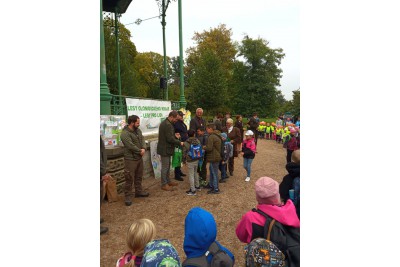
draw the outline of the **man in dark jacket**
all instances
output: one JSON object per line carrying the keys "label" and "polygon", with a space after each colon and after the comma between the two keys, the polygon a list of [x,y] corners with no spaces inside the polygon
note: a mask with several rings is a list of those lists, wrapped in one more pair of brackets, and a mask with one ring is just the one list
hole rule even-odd
{"label": "man in dark jacket", "polygon": [[254,112],[253,115],[248,122],[249,127],[250,131],[251,129],[255,135],[255,142],[257,145],[258,135],[258,131],[257,129],[259,125],[258,113]]}
{"label": "man in dark jacket", "polygon": [[143,157],[145,153],[146,147],[144,138],[140,129],[139,130],[140,122],[140,118],[135,115],[129,116],[127,122],[129,124],[125,126],[121,133],[121,140],[124,145],[124,158],[125,166],[124,170],[125,182],[125,204],[129,207],[132,203],[132,183],[134,183],[135,191],[135,197],[148,197],[150,193],[142,191],[142,181],[144,165],[143,161]]}
{"label": "man in dark jacket", "polygon": [[[103,181],[108,181],[110,177],[110,176],[107,172],[107,156],[104,143],[100,135],[100,207],[103,199],[104,190],[103,189]],[[100,234],[103,234],[107,232],[108,230],[108,228],[106,227],[100,226]],[[104,221],[101,217],[100,219],[100,223],[102,223]]]}
{"label": "man in dark jacket", "polygon": [[[184,115],[182,111],[178,111],[177,121],[174,123],[174,127],[175,133],[179,133],[180,135],[180,139],[183,143],[184,142],[188,139],[188,133],[187,127],[183,120]],[[176,167],[175,168],[175,179],[179,181],[183,181],[183,180],[182,176],[186,176],[186,175],[182,173],[181,168],[180,166]]]}
{"label": "man in dark jacket", "polygon": [[190,125],[189,129],[191,129],[195,131],[196,133],[196,137],[198,137],[197,134],[197,130],[201,127],[206,127],[206,123],[204,119],[205,118],[202,118],[203,113],[203,109],[201,108],[197,108],[196,111],[196,116],[190,120]]}
{"label": "man in dark jacket", "polygon": [[183,142],[179,141],[180,135],[179,133],[174,133],[174,124],[177,120],[178,115],[177,111],[171,111],[166,119],[160,124],[159,129],[158,137],[157,152],[161,157],[161,189],[167,191],[171,191],[173,186],[179,185],[176,182],[170,181],[169,174],[170,167],[171,161],[171,156],[173,156],[175,146],[183,146]]}

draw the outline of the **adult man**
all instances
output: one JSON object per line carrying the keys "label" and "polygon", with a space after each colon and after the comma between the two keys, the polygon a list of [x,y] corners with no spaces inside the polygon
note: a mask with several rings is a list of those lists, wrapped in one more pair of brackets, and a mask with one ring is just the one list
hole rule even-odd
{"label": "adult man", "polygon": [[[188,139],[188,133],[187,127],[183,120],[184,115],[185,115],[182,111],[178,111],[177,121],[174,123],[174,127],[175,133],[179,133],[180,135],[181,141],[184,142]],[[184,181],[183,180],[182,176],[186,176],[186,175],[182,173],[181,168],[180,166],[176,167],[175,168],[175,180],[182,181]]]}
{"label": "adult man", "polygon": [[137,115],[132,115],[128,117],[127,124],[124,128],[121,133],[121,140],[124,145],[124,157],[125,167],[124,171],[125,181],[125,205],[129,207],[132,203],[131,196],[132,198],[132,184],[134,181],[135,193],[135,197],[148,197],[150,193],[142,191],[142,183],[143,171],[144,167],[143,158],[146,149],[145,142],[144,138],[140,129],[139,130],[140,123],[140,119]]}
{"label": "adult man", "polygon": [[206,129],[209,135],[207,141],[206,150],[205,148],[207,154],[206,158],[209,163],[210,176],[209,184],[212,188],[206,193],[216,194],[220,193],[218,186],[218,172],[219,162],[222,160],[220,152],[221,150],[221,145],[222,139],[219,131],[216,130],[215,124],[212,123],[207,125]]}
{"label": "adult man", "polygon": [[226,120],[226,127],[223,127],[222,132],[225,132],[230,140],[231,144],[232,144],[234,149],[233,152],[233,156],[229,158],[228,165],[228,169],[231,177],[232,175],[233,177],[234,165],[234,157],[238,157],[238,155],[237,144],[242,142],[242,136],[239,128],[233,126],[233,120],[230,118]]}
{"label": "adult man", "polygon": [[[105,148],[104,143],[100,135],[100,208],[101,206],[104,192],[103,191],[103,181],[108,181],[110,177],[106,170],[107,164],[107,157]],[[100,234],[103,234],[107,232],[108,230],[108,228],[106,227],[100,226]],[[100,219],[100,223],[102,223],[104,221],[101,217]]]}
{"label": "adult man", "polygon": [[276,121],[276,126],[283,126],[283,122],[281,118],[282,117],[278,117]]}
{"label": "adult man", "polygon": [[259,125],[258,113],[256,112],[254,112],[252,117],[250,119],[248,123],[249,127],[249,128],[255,135],[255,143],[257,144],[258,137],[258,133],[257,129]]}
{"label": "adult man", "polygon": [[189,129],[191,129],[195,131],[196,133],[196,138],[197,136],[198,138],[197,133],[198,128],[202,127],[206,127],[206,123],[204,119],[205,118],[202,118],[203,113],[203,109],[201,108],[197,108],[196,111],[196,116],[190,120],[190,125]]}
{"label": "adult man", "polygon": [[231,113],[230,112],[226,112],[225,117],[222,121],[222,127],[226,127],[226,121],[231,118]]}
{"label": "adult man", "polygon": [[157,148],[157,152],[161,157],[161,189],[167,191],[171,191],[173,190],[171,186],[175,186],[179,185],[175,182],[169,180],[169,173],[171,161],[171,156],[173,156],[174,151],[174,147],[179,145],[183,147],[183,142],[179,141],[180,133],[174,133],[174,124],[177,120],[178,112],[173,110],[169,114],[167,118],[162,122],[159,127],[159,132]]}

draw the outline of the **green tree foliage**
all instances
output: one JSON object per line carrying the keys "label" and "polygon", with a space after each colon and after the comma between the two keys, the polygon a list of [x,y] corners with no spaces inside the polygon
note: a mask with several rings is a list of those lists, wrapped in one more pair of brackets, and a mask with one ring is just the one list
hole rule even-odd
{"label": "green tree foliage", "polygon": [[[227,93],[230,89],[229,85],[231,84],[235,57],[237,50],[234,43],[231,38],[232,34],[231,29],[227,29],[225,24],[221,24],[216,28],[212,28],[208,31],[204,31],[201,33],[195,32],[193,39],[196,45],[187,49],[187,55],[185,71],[189,88],[187,88],[188,96],[188,107],[195,107],[200,105],[205,97],[201,97],[203,90],[212,90],[224,99],[214,100],[222,103],[219,107],[220,111],[225,111],[230,110],[231,106],[230,96],[233,95]],[[212,62],[218,62],[216,66],[209,66],[213,69],[218,69],[218,73],[222,76],[216,80],[215,74],[205,70],[198,70],[205,67],[203,66]],[[214,77],[212,84],[209,80],[209,73]],[[212,88],[207,88],[202,84],[209,84]],[[221,88],[221,92],[216,92],[216,88]],[[213,111],[217,107],[213,105]],[[204,95],[209,95],[205,91]]]}
{"label": "green tree foliage", "polygon": [[291,92],[293,92],[292,109],[292,114],[296,116],[300,116],[300,88],[297,90]]}
{"label": "green tree foliage", "polygon": [[257,112],[262,116],[276,114],[278,107],[278,99],[280,91],[276,89],[280,84],[280,80],[282,71],[279,66],[284,55],[282,48],[274,49],[270,48],[267,41],[261,38],[253,39],[246,36],[242,41],[238,52],[239,59],[243,59],[243,63],[236,63],[236,67],[234,68],[235,92],[237,92],[234,102],[235,113],[239,113],[247,115]]}
{"label": "green tree foliage", "polygon": [[[120,63],[121,83],[121,90],[123,95],[133,95],[134,89],[134,75],[133,66],[137,52],[135,45],[130,39],[131,35],[130,31],[122,24],[118,22],[118,27],[119,31],[118,35],[119,39]],[[104,25],[105,54],[107,81],[111,94],[118,94],[118,75],[115,31],[114,24],[114,20],[106,16],[103,21]]]}
{"label": "green tree foliage", "polygon": [[[135,75],[135,89],[136,93],[131,96],[140,96],[148,98],[161,99],[163,98],[162,91],[160,88],[160,77],[162,77],[164,73],[163,66],[163,56],[157,53],[153,52],[147,52],[143,53],[140,53],[137,55],[133,66]],[[169,59],[167,61],[168,74],[171,72],[171,68],[168,63]]]}
{"label": "green tree foliage", "polygon": [[227,80],[224,74],[223,64],[220,59],[215,53],[214,51],[206,50],[202,54],[196,65],[196,70],[191,79],[192,90],[189,98],[192,100],[192,107],[202,107],[209,114],[213,114],[226,108],[224,105],[227,95]]}

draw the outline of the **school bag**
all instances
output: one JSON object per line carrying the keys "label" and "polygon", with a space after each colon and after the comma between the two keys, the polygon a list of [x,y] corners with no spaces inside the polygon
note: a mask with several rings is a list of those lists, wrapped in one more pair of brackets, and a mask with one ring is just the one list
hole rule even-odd
{"label": "school bag", "polygon": [[202,158],[204,154],[204,150],[202,148],[201,144],[190,144],[189,152],[188,153],[189,157],[193,160],[196,160]]}
{"label": "school bag", "polygon": [[245,246],[245,259],[246,267],[283,267],[287,266],[285,257],[284,253],[279,250],[273,242],[264,238],[254,238],[249,244]]}
{"label": "school bag", "polygon": [[[225,251],[220,248],[216,242],[213,242],[210,246],[205,254],[199,257],[187,259],[182,263],[182,267],[186,266],[207,267],[231,267],[235,264],[234,263],[232,259]],[[210,252],[213,256],[212,259],[210,263],[208,263],[207,258]]]}
{"label": "school bag", "polygon": [[283,225],[279,222],[272,218],[262,211],[258,209],[253,208],[252,211],[260,214],[266,218],[266,221],[264,225],[264,238],[271,241],[284,253],[287,263],[287,267],[300,267],[300,228],[296,228],[288,226]]}

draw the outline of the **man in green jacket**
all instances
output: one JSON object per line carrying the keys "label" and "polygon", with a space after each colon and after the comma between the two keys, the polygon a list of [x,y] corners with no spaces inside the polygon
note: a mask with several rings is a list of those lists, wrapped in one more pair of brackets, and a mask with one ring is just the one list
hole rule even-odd
{"label": "man in green jacket", "polygon": [[177,121],[178,112],[173,110],[169,114],[167,118],[160,124],[159,128],[158,137],[157,152],[161,157],[161,189],[167,191],[172,191],[172,186],[176,186],[179,184],[176,182],[170,181],[169,175],[171,160],[171,156],[173,156],[175,146],[183,146],[183,142],[179,141],[180,135],[179,133],[175,133],[173,124]]}
{"label": "man in green jacket", "polygon": [[144,167],[143,158],[146,149],[145,142],[144,138],[140,129],[139,130],[140,122],[140,118],[135,115],[129,116],[127,121],[128,125],[125,126],[121,133],[121,140],[124,145],[124,154],[125,168],[124,172],[125,180],[125,205],[129,207],[132,203],[131,196],[132,198],[132,182],[134,182],[135,190],[135,197],[148,197],[149,193],[142,190],[142,183],[143,171]]}

